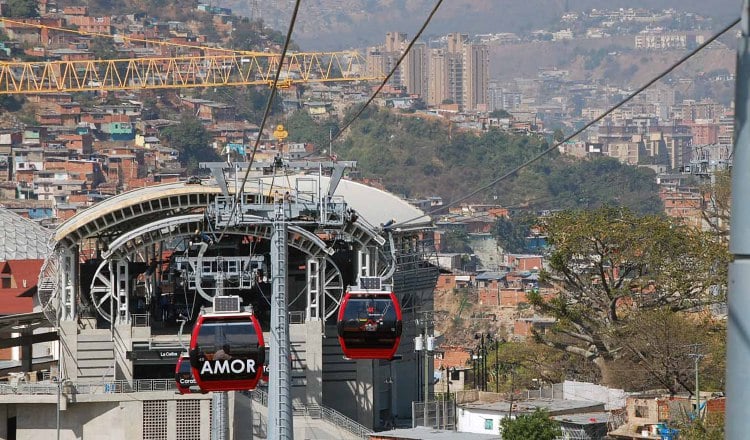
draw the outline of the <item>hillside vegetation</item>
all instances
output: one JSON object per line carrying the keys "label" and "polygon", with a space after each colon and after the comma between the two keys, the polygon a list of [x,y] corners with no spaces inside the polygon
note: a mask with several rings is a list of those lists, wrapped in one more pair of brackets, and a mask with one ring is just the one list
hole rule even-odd
{"label": "hillside vegetation", "polygon": [[[562,156],[554,151],[531,165],[494,185],[490,184],[548,148],[550,143],[536,135],[518,135],[497,130],[481,133],[452,129],[442,120],[411,114],[405,115],[382,109],[368,109],[351,127],[343,142],[333,145],[339,159],[357,161],[359,174],[365,178],[380,179],[385,187],[396,194],[411,198],[441,196],[446,203],[458,200],[480,188],[486,188],[467,200],[471,202],[494,203],[510,207],[539,209],[590,208],[611,204],[624,206],[641,213],[661,212],[663,207],[658,197],[654,173],[650,170],[621,164],[614,159],[604,158],[583,160]],[[340,125],[335,119],[316,123],[305,112],[298,112],[287,120],[291,141],[313,142],[326,147],[330,129]]]}

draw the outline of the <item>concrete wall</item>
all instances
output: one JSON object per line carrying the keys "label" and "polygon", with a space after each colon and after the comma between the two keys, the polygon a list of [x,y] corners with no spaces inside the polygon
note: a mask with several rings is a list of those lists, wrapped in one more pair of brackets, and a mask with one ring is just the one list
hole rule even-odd
{"label": "concrete wall", "polygon": [[[144,438],[144,418],[144,402],[158,402],[165,411],[161,414],[151,415],[150,420],[153,426],[166,432],[168,439],[176,439],[178,421],[185,420],[186,414],[178,415],[178,401],[198,401],[199,419],[194,422],[200,439],[210,440],[210,420],[211,394],[185,396],[177,395],[172,392],[150,392],[146,393],[79,395],[61,396],[60,425],[60,439],[65,440],[89,439],[116,440],[128,440]],[[35,440],[49,438],[57,438],[57,421],[58,409],[56,396],[45,395],[37,398],[33,396],[0,396],[0,440],[8,440],[10,433],[6,430],[9,417],[16,416],[16,439],[21,440]],[[244,427],[240,424],[235,428],[230,420],[230,438],[247,439],[250,432],[250,427]],[[230,414],[234,414],[235,405],[230,394]],[[244,414],[235,414],[235,419],[243,420]]]}
{"label": "concrete wall", "polygon": [[507,414],[496,412],[492,412],[475,409],[458,408],[457,413],[457,424],[459,432],[465,432],[483,434],[499,434],[499,428],[501,420],[505,418]]}
{"label": "concrete wall", "polygon": [[620,389],[615,389],[590,383],[571,381],[566,380],[563,384],[563,399],[568,400],[587,400],[599,402],[604,402],[606,410],[623,409],[626,405],[626,400],[627,396],[624,390]]}

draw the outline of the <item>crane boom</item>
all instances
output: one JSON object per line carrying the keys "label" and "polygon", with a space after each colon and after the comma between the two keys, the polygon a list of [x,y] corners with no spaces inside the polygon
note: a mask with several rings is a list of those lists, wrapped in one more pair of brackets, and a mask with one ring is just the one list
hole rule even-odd
{"label": "crane boom", "polygon": [[[281,55],[253,52],[195,56],[130,58],[107,60],[85,60],[26,62],[0,62],[0,94],[27,94],[69,92],[155,89],[251,85],[273,85]],[[385,75],[369,73],[361,56],[355,52],[315,52],[311,53],[291,53],[286,56],[277,87],[286,87],[300,83],[319,83],[349,81],[374,81],[383,79]]]}

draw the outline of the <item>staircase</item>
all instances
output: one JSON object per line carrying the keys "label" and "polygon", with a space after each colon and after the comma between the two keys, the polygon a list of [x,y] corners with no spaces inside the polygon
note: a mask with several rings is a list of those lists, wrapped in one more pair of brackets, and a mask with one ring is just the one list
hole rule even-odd
{"label": "staircase", "polygon": [[[314,404],[294,404],[293,409],[293,423],[295,433],[304,433],[304,438],[317,439],[364,440],[369,439],[372,431],[357,422],[330,408]],[[255,438],[267,438],[267,415],[268,395],[261,388],[250,392],[241,393],[254,401],[256,409],[253,413],[253,422]]]}
{"label": "staircase", "polygon": [[76,355],[78,370],[78,382],[100,382],[104,376],[113,374],[112,370],[114,362],[114,347],[111,337],[111,332],[107,329],[87,329],[82,331],[78,334]]}

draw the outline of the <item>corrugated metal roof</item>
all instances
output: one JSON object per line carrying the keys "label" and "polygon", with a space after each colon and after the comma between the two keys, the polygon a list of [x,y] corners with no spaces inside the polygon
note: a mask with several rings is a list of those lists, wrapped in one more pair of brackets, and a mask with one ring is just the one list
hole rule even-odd
{"label": "corrugated metal roof", "polygon": [[5,208],[0,207],[0,250],[0,261],[32,259],[45,259],[50,253],[50,249],[48,246],[52,231],[43,227],[32,221],[20,216]]}

